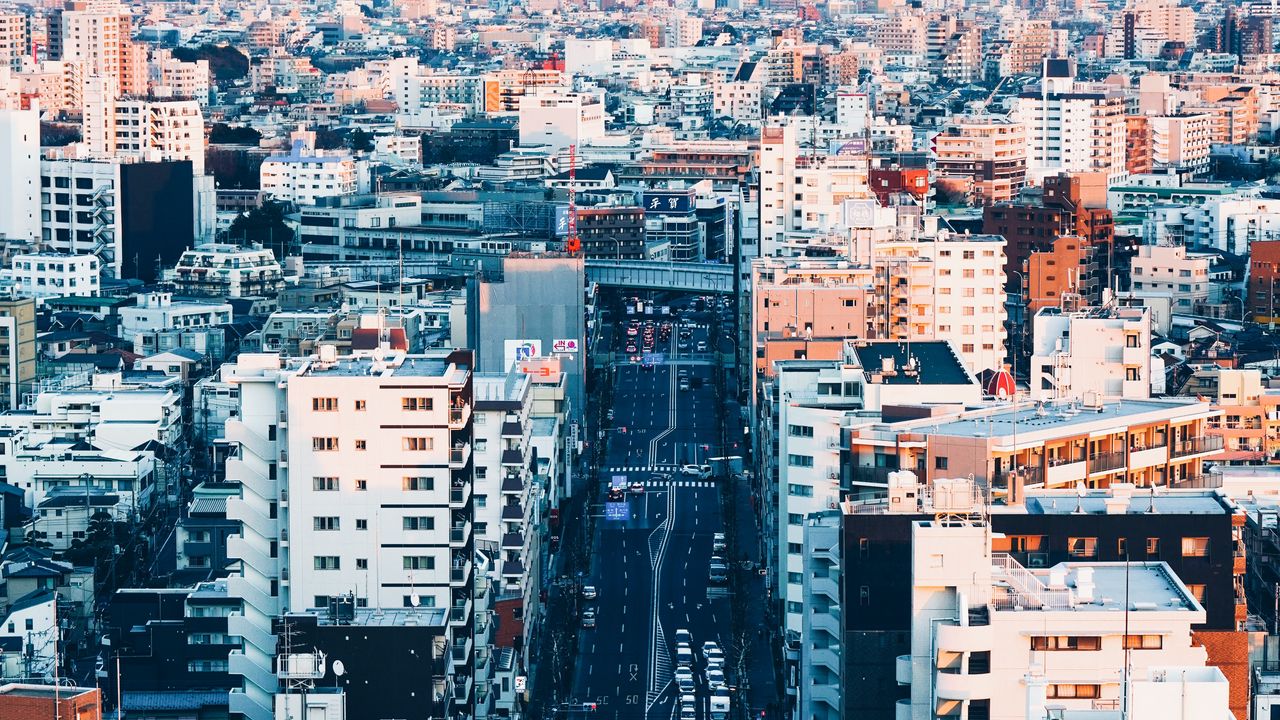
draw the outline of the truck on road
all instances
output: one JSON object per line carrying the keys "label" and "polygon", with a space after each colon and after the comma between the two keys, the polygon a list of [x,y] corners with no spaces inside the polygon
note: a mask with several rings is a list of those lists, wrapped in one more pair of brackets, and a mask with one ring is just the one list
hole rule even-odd
{"label": "truck on road", "polygon": [[730,697],[726,694],[718,692],[710,697],[710,716],[711,720],[727,720],[730,710]]}

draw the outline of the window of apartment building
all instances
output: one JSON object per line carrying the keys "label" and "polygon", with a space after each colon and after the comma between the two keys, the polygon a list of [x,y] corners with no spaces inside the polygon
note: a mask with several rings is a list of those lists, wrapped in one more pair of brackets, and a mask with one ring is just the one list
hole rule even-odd
{"label": "window of apartment building", "polygon": [[971,268],[967,268],[962,270],[962,277],[967,278],[975,278],[975,270]]}
{"label": "window of apartment building", "polygon": [[1146,539],[1146,554],[1149,558],[1158,557],[1160,553],[1160,538],[1154,537],[1150,537]]}
{"label": "window of apartment building", "polygon": [[312,399],[312,403],[313,411],[320,412],[336,412],[338,409],[338,399],[330,397],[318,397]]}
{"label": "window of apartment building", "polygon": [[313,437],[313,451],[321,452],[324,451],[336,451],[338,448],[338,438],[334,437]]}
{"label": "window of apartment building", "polygon": [[944,470],[948,469],[948,465],[949,461],[948,457],[944,456],[935,456],[935,469],[940,470]]}
{"label": "window of apartment building", "polygon": [[814,429],[812,426],[794,425],[789,425],[789,435],[795,437],[814,437]]}
{"label": "window of apartment building", "polygon": [[367,441],[363,439],[359,439],[354,441],[354,449],[357,451],[363,451],[367,450]]}
{"label": "window of apartment building", "polygon": [[355,562],[357,570],[368,570],[368,558],[357,558]]}
{"label": "window of apartment building", "polygon": [[340,528],[340,518],[336,516],[318,516],[313,518],[313,529],[316,531],[338,531]]}
{"label": "window of apartment building", "polygon": [[1125,334],[1125,346],[1131,348],[1135,348],[1139,347],[1140,337],[1136,334]]}
{"label": "window of apartment building", "polygon": [[1126,381],[1136,381],[1140,380],[1140,370],[1137,368],[1126,368]]}
{"label": "window of apartment building", "polygon": [[339,488],[339,479],[336,477],[313,477],[313,491],[337,491]]}
{"label": "window of apartment building", "polygon": [[1100,685],[1094,684],[1053,684],[1047,686],[1047,697],[1051,699],[1096,699],[1100,697]]}
{"label": "window of apartment building", "polygon": [[861,585],[859,591],[859,602],[860,606],[870,606],[870,595],[871,597],[870,587],[866,585]]}
{"label": "window of apartment building", "polygon": [[340,560],[339,556],[314,556],[313,560],[314,570],[340,570]]}
{"label": "window of apartment building", "polygon": [[1206,588],[1206,584],[1187,584],[1188,591],[1197,601],[1203,605],[1205,596]]}
{"label": "window of apartment building", "polygon": [[433,596],[420,596],[416,595],[403,595],[403,607],[409,608],[410,607],[435,607],[437,599]]}
{"label": "window of apartment building", "polygon": [[803,515],[798,513],[788,513],[788,524],[793,525],[803,525]]}
{"label": "window of apartment building", "polygon": [[403,569],[408,570],[435,570],[435,558],[431,556],[403,556]]}
{"label": "window of apartment building", "polygon": [[358,491],[367,491],[368,487],[368,481],[364,479],[359,479],[355,481],[355,489]]}
{"label": "window of apartment building", "polygon": [[406,451],[430,451],[433,447],[433,439],[428,437],[407,437],[402,439],[402,449]]}
{"label": "window of apartment building", "polygon": [[789,554],[799,554],[803,552],[803,548],[801,543],[788,543],[787,548]]}
{"label": "window of apartment building", "polygon": [[1068,553],[1070,557],[1077,558],[1097,558],[1097,538],[1091,537],[1069,537],[1067,543]]}
{"label": "window of apartment building", "polygon": [[974,353],[974,344],[970,343],[962,344],[962,353]]}
{"label": "window of apartment building", "polygon": [[1163,645],[1163,639],[1161,635],[1155,634],[1131,634],[1124,637],[1124,648],[1134,650],[1162,649]]}
{"label": "window of apartment building", "polygon": [[1209,551],[1209,537],[1183,537],[1181,543],[1181,553],[1183,557],[1208,557]]}
{"label": "window of apartment building", "polygon": [[1008,535],[1003,538],[992,538],[992,550],[996,552],[1026,553],[1031,552],[1043,552],[1047,544],[1047,536],[1041,535]]}
{"label": "window of apartment building", "polygon": [[411,531],[424,530],[433,530],[435,526],[434,518],[429,516],[407,516],[403,518],[402,525],[403,529]]}
{"label": "window of apartment building", "polygon": [[790,454],[788,456],[788,465],[795,467],[813,467],[814,461],[814,457],[806,455]]}
{"label": "window of apartment building", "polygon": [[430,477],[404,477],[403,482],[402,489],[406,491],[429,491],[434,489],[434,479]]}
{"label": "window of apartment building", "polygon": [[424,397],[406,397],[402,399],[402,409],[406,411],[431,411],[433,408],[433,402],[432,398]]}
{"label": "window of apartment building", "polygon": [[856,307],[856,299],[842,299],[842,307]]}
{"label": "window of apartment building", "polygon": [[355,411],[365,411],[367,408],[367,400],[354,400],[354,407]]}
{"label": "window of apartment building", "polygon": [[1101,649],[1101,637],[1097,636],[1031,636],[1031,650],[1036,651],[1097,651]]}
{"label": "window of apartment building", "polygon": [[813,497],[813,489],[811,486],[800,484],[788,484],[788,494],[793,496],[802,497]]}
{"label": "window of apartment building", "polygon": [[975,259],[975,251],[971,250],[967,250],[963,252],[962,258],[966,260],[971,260]]}
{"label": "window of apartment building", "polygon": [[803,580],[802,574],[797,572],[787,572],[788,579],[788,583],[793,584],[801,584]]}

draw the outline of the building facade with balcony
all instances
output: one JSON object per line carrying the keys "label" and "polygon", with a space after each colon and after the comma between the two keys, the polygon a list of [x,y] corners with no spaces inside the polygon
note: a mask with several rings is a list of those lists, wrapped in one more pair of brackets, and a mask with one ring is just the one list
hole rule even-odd
{"label": "building facade with balcony", "polygon": [[[1243,537],[1245,516],[1235,504],[1213,491],[1181,490],[1151,495],[1140,490],[1118,487],[1108,491],[1039,491],[1029,494],[1024,504],[989,505],[984,539],[969,550],[1007,575],[999,584],[1008,586],[1011,575],[1042,577],[1064,567],[1094,564],[1122,575],[1125,559],[1135,574],[1139,568],[1159,566],[1181,586],[1180,593],[1202,608],[1175,621],[1190,635],[1177,641],[1185,651],[1188,641],[1204,647],[1208,660],[1234,688],[1247,686],[1249,671],[1244,594],[1245,551]],[[844,717],[888,717],[907,712],[916,691],[894,683],[895,657],[899,657],[897,682],[909,682],[914,670],[924,671],[927,649],[912,648],[917,626],[911,598],[920,579],[902,571],[902,567],[936,566],[938,550],[921,548],[912,529],[935,518],[944,500],[937,485],[923,486],[907,475],[882,499],[842,503],[842,533],[840,553],[841,644],[830,648],[841,659],[841,697]],[[1036,621],[1074,625],[1074,634],[1091,635],[1093,629],[1112,628],[1099,636],[1108,637],[1123,622],[1119,611],[1096,624],[1079,613],[1103,612],[1106,608],[1088,604],[1054,610],[1023,601],[1020,612],[1006,598],[987,609],[952,614],[951,625],[971,625],[977,633],[996,633],[997,615],[1047,613]],[[1008,663],[1053,649],[1024,647],[1031,629],[1023,627],[1012,636],[991,637],[997,648],[971,646],[970,651],[992,654],[968,656],[969,663],[989,661],[991,680],[1019,678],[1026,674]],[[1078,699],[1093,701],[1115,697],[1115,680],[1080,680],[1081,684],[1104,686]],[[1100,645],[1087,653],[1095,661],[1091,669],[1124,667],[1100,654],[1119,649]],[[1079,660],[1086,656],[1042,655],[1048,672],[1067,669],[1052,659]],[[1231,709],[1241,717],[1246,693],[1233,693]],[[938,666],[956,671],[961,658],[948,654]],[[1020,706],[997,716],[994,705],[988,717],[1024,717]],[[820,672],[809,678],[801,666],[801,687],[822,679]],[[1159,648],[1150,648],[1157,641],[1146,641],[1143,652],[1171,648],[1167,638]],[[1112,588],[1095,593],[1095,598],[1118,599]],[[940,565],[963,574],[946,555]],[[1172,596],[1162,593],[1158,602],[1166,609]],[[975,505],[981,506],[980,490],[972,495]],[[1024,700],[1026,686],[1012,694]],[[969,718],[980,709],[971,703]],[[995,699],[978,693],[973,699]]]}
{"label": "building facade with balcony", "polygon": [[379,350],[339,358],[333,348],[322,348],[319,355],[285,363],[276,355],[242,355],[236,369],[222,378],[240,386],[240,413],[227,423],[226,439],[238,445],[237,455],[227,461],[227,478],[242,482],[241,496],[229,499],[227,517],[241,521],[241,533],[226,540],[228,557],[240,560],[240,572],[229,579],[229,592],[243,600],[243,608],[228,626],[244,639],[244,646],[230,655],[230,672],[244,677],[243,688],[232,692],[230,709],[255,719],[269,715],[277,685],[273,667],[276,649],[272,620],[283,613],[327,613],[343,604],[358,612],[438,610],[448,646],[440,687],[453,711],[472,705],[475,570],[472,497],[454,503],[451,489],[472,483],[471,354],[462,352],[415,355]]}
{"label": "building facade with balcony", "polygon": [[1216,461],[1223,449],[1222,437],[1209,434],[1209,423],[1223,414],[1205,402],[1182,399],[1127,400],[1110,404],[1092,399],[1034,404],[1025,402],[992,406],[983,409],[896,422],[867,422],[849,429],[849,454],[845,467],[852,478],[879,468],[909,469],[928,479],[971,475],[987,487],[992,499],[1016,501],[1025,490],[1077,487],[1102,488],[1125,481],[1142,487],[1194,485],[1206,471],[1205,461]]}
{"label": "building facade with balcony", "polygon": [[[1079,399],[1089,395],[1100,398],[1150,398],[1152,389],[1151,310],[1145,307],[1106,306],[1069,311],[1054,307],[1041,308],[1034,317],[1030,373],[1030,396],[1037,400]],[[1163,387],[1163,361],[1157,358],[1161,387]]]}
{"label": "building facade with balcony", "polygon": [[172,271],[166,273],[181,294],[220,297],[265,296],[275,297],[284,286],[283,272],[272,251],[261,247],[242,247],[230,244],[208,244],[184,251]]}
{"label": "building facade with balcony", "polygon": [[[1146,718],[1228,717],[1229,684],[1221,672],[1208,665],[1205,648],[1193,645],[1191,627],[1204,620],[1204,609],[1168,565],[1161,562],[1100,563],[1068,561],[1043,570],[1029,570],[1007,555],[989,550],[989,530],[980,520],[965,522],[914,521],[911,528],[910,652],[896,658],[896,680],[910,688],[910,696],[896,703],[895,717],[919,719],[951,715],[970,718],[1045,717],[1052,706],[1067,711],[1132,709]],[[1171,691],[1181,682],[1181,706],[1160,701],[1161,693]]]}

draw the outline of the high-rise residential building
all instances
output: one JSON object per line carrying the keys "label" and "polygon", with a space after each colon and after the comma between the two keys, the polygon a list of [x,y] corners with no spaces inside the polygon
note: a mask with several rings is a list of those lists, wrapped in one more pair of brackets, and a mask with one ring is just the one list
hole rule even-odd
{"label": "high-rise residential building", "polygon": [[759,169],[760,177],[759,224],[760,256],[778,255],[789,234],[794,234],[822,237],[840,225],[844,216],[843,202],[852,199],[867,199],[872,197],[868,182],[868,166],[865,156],[860,154],[840,155],[800,155],[795,126],[764,127],[761,137]]}
{"label": "high-rise residential building", "polygon": [[1044,63],[1044,73],[1038,89],[1018,94],[1010,118],[1021,123],[1026,128],[1028,153],[1027,170],[1032,183],[1047,175],[1066,172],[1099,173],[1113,184],[1127,178],[1125,150],[1126,143],[1125,104],[1122,94],[1105,87],[1076,82],[1074,61],[1065,59],[1047,59]]}
{"label": "high-rise residential building", "polygon": [[198,102],[194,100],[113,99],[109,92],[97,93],[89,89],[86,93],[84,142],[90,157],[101,159],[120,158],[150,162],[167,161],[190,161],[197,177],[204,174],[205,137],[203,115]]}
{"label": "high-rise residential building", "polygon": [[57,10],[49,17],[49,54],[51,58],[79,62],[85,76],[101,76],[113,80],[116,95],[146,95],[147,86],[146,47],[132,42],[132,14],[129,9],[115,0],[68,0],[63,8]]}
{"label": "high-rise residential building", "polygon": [[1065,57],[1066,32],[1054,29],[1051,21],[1020,19],[1000,22],[997,40],[988,48],[987,77],[1012,77],[1018,75],[1034,75],[1041,72],[1043,61],[1048,57]]}
{"label": "high-rise residential building", "polygon": [[[240,521],[242,532],[227,539],[228,556],[240,560],[239,570],[228,579],[228,594],[242,599],[242,611],[228,620],[228,632],[244,639],[243,649],[231,653],[230,672],[244,678],[242,688],[231,693],[231,710],[254,720],[270,718],[276,686],[273,664],[277,648],[272,619],[286,612],[327,614],[336,603],[347,602],[355,609],[413,612],[418,609],[447,612],[445,642],[452,648],[445,696],[464,708],[471,702],[475,612],[473,603],[476,549],[473,537],[472,357],[466,351],[412,356],[383,350],[338,358],[332,348],[286,365],[277,355],[241,355],[235,367],[223,370],[223,379],[240,387],[240,413],[227,423],[226,437],[238,450],[227,462],[227,478],[241,483],[240,497],[228,499],[227,517]],[[369,422],[335,423],[335,418],[368,415]]]}
{"label": "high-rise residential building", "polygon": [[1021,124],[1000,116],[980,115],[955,116],[933,139],[937,173],[940,178],[953,177],[966,177],[972,180],[975,200],[983,205],[1010,200],[1026,183],[1027,150],[1025,130]]}
{"label": "high-rise residential building", "polygon": [[1174,169],[1185,172],[1198,173],[1208,168],[1211,143],[1211,117],[1202,113],[1183,113],[1176,115],[1154,116],[1147,118],[1151,130],[1153,166],[1158,169]]}
{"label": "high-rise residential building", "polygon": [[1208,253],[1189,253],[1184,245],[1139,245],[1137,254],[1131,260],[1131,271],[1132,293],[1138,296],[1164,296],[1170,299],[1175,312],[1195,314],[1207,313],[1206,305],[1215,300],[1210,274],[1212,255]]}
{"label": "high-rise residential building", "polygon": [[0,298],[0,407],[5,411],[18,409],[24,401],[25,396],[33,390],[37,377],[36,316],[36,306],[34,298]]}
{"label": "high-rise residential building", "polygon": [[912,55],[925,56],[928,49],[927,39],[929,28],[928,18],[922,13],[909,10],[895,13],[878,24],[873,35],[875,45],[887,55]]}
{"label": "high-rise residential building", "polygon": [[9,69],[15,72],[21,70],[25,59],[31,56],[31,17],[23,13],[6,12],[0,14],[0,67]]}
{"label": "high-rise residential building", "polygon": [[1130,115],[1125,117],[1126,133],[1126,168],[1130,175],[1151,173],[1154,164],[1150,117],[1139,115]]}
{"label": "high-rise residential building", "polygon": [[[599,95],[584,93],[542,90],[537,93],[521,96],[519,107],[520,145],[549,145],[555,152],[566,149],[571,145],[580,145],[604,136],[604,105]],[[708,86],[708,97],[711,91]]]}
{"label": "high-rise residential building", "polygon": [[4,181],[0,185],[0,238],[12,242],[33,242],[40,237],[40,137],[39,110],[0,110],[0,167],[5,169]]}
{"label": "high-rise residential building", "polygon": [[211,77],[208,60],[183,61],[173,57],[171,50],[157,49],[153,51],[150,66],[150,86],[152,93],[161,98],[186,99],[195,100],[202,108],[209,104]]}
{"label": "high-rise residential building", "polygon": [[[1037,312],[1032,321],[1032,347],[1029,371],[1031,398],[1039,400],[1074,400],[1086,397],[1108,399],[1145,399],[1152,395],[1151,310],[1145,307],[1119,307],[1107,306],[1073,309],[1046,307]],[[1156,357],[1155,362],[1163,384],[1163,360]]]}

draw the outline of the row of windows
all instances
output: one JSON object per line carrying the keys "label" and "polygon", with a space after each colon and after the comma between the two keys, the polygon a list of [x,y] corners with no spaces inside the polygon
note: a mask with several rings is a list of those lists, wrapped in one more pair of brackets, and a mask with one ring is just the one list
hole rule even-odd
{"label": "row of windows", "polygon": [[[402,477],[402,490],[411,491],[434,491],[434,477]],[[326,491],[338,491],[341,483],[337,477],[313,477],[313,491],[321,492]],[[356,479],[355,484],[355,491],[368,491],[367,479]]]}
{"label": "row of windows", "polygon": [[[1048,535],[1010,535],[1002,538],[993,538],[992,549],[996,552],[1032,553],[1048,552]],[[1098,554],[1098,541],[1096,537],[1069,537],[1067,542],[1068,554],[1076,558],[1095,558]],[[1182,537],[1180,550],[1183,557],[1208,557],[1209,553],[1210,541],[1208,537]],[[1148,536],[1145,540],[1145,552],[1148,557],[1158,557],[1161,549],[1161,538]],[[1129,554],[1129,538],[1118,538],[1117,543],[1117,556],[1124,557]]]}
{"label": "row of windows", "polygon": [[[433,407],[433,399],[428,397],[403,397],[402,402],[402,409],[406,411],[431,411]],[[340,410],[338,398],[328,397],[317,397],[312,399],[312,409],[316,412],[336,412]],[[365,411],[367,407],[367,400],[355,400],[353,407],[355,411]]]}
{"label": "row of windows", "polygon": [[[1032,651],[1101,651],[1102,638],[1097,636],[1034,636],[1030,638]],[[1124,638],[1124,648],[1131,650],[1150,650],[1163,648],[1163,636],[1156,634],[1126,634]]]}
{"label": "row of windows", "polygon": [[[402,442],[402,451],[429,451],[434,449],[434,439],[429,437],[403,437]],[[330,452],[339,450],[339,439],[335,437],[313,437],[313,452]],[[354,450],[359,451],[367,450],[367,439],[355,439],[354,444]]]}
{"label": "row of windows", "polygon": [[[407,570],[434,570],[436,566],[436,558],[432,556],[423,555],[419,556],[402,556],[402,569]],[[341,556],[313,556],[313,566],[316,571],[341,570]],[[356,570],[368,570],[368,558],[356,558]]]}

